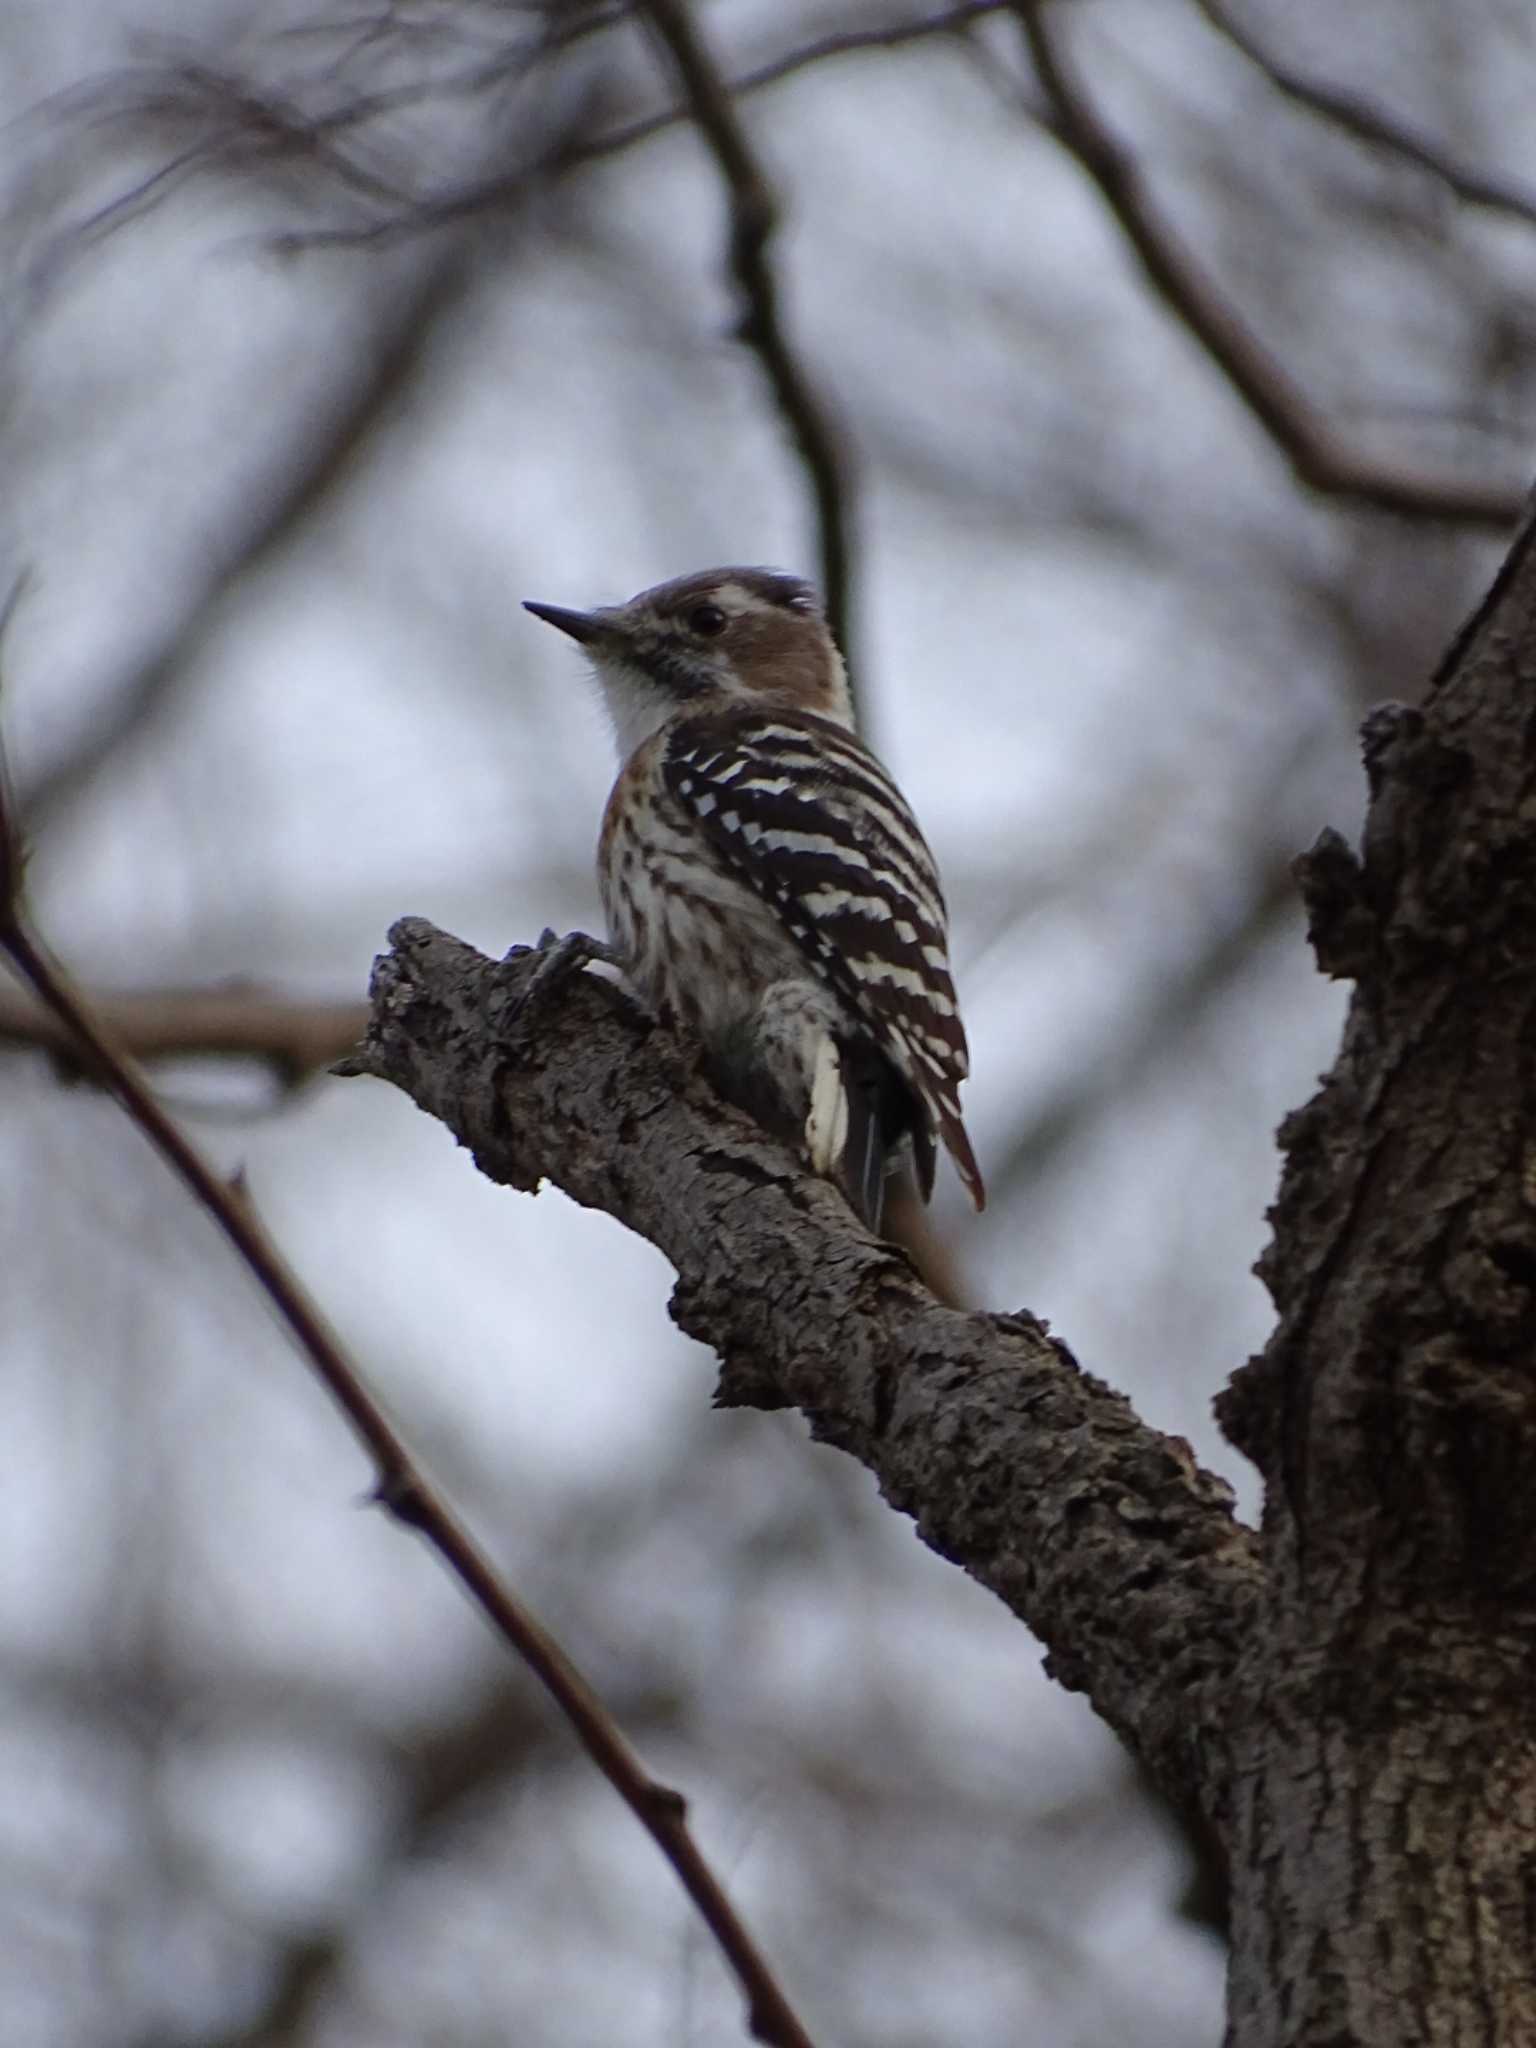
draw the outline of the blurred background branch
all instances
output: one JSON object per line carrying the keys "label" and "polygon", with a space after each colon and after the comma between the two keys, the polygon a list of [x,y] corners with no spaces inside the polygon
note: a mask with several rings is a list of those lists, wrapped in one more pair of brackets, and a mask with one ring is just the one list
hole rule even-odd
{"label": "blurred background branch", "polygon": [[[269,1064],[283,1085],[294,1086],[326,1068],[358,1042],[366,1019],[366,1006],[359,1002],[301,1002],[257,988],[236,988],[90,995],[90,1005],[112,1040],[141,1062],[174,1057],[248,1057]],[[0,1043],[46,1048],[66,1071],[79,1071],[78,1049],[66,1027],[32,997],[0,985]]]}
{"label": "blurred background branch", "polygon": [[1368,146],[1395,155],[1428,175],[1461,203],[1506,213],[1529,225],[1536,225],[1536,194],[1496,179],[1457,158],[1454,151],[1388,113],[1365,96],[1336,88],[1323,78],[1307,75],[1278,61],[1223,0],[1195,0],[1202,14],[1281,94]]}
{"label": "blurred background branch", "polygon": [[1405,470],[1364,456],[1330,428],[1286,369],[1229,301],[1159,211],[1131,154],[1116,142],[1074,66],[1057,23],[1064,11],[1059,0],[1019,0],[1016,8],[1055,132],[1097,187],[1136,256],[1149,284],[1209,356],[1307,486],[1389,512],[1465,522],[1498,530],[1512,526],[1523,502],[1522,494]]}
{"label": "blurred background branch", "polygon": [[778,282],[768,254],[782,209],[737,111],[734,92],[709,55],[685,0],[645,0],[645,9],[682,85],[693,117],[723,179],[730,211],[728,269],[743,302],[735,336],[757,355],[808,479],[814,504],[821,589],[829,625],[844,654],[857,707],[859,666],[852,611],[854,505],[852,473],[833,417],[787,337]]}
{"label": "blurred background branch", "polygon": [[412,1454],[325,1316],[262,1224],[243,1178],[223,1179],[162,1108],[141,1070],[114,1043],[32,928],[21,896],[20,825],[10,806],[7,764],[0,748],[0,942],[15,968],[73,1040],[81,1063],[96,1075],[227,1241],[313,1371],[342,1412],[376,1466],[371,1497],[405,1528],[421,1535],[506,1647],[519,1657],[566,1721],[575,1738],[666,1858],[740,1984],[750,2036],[775,2048],[810,2048],[810,2040],[767,1961],[738,1915],[689,1824],[684,1796],[651,1776],[612,1715],[564,1650],[505,1581]]}

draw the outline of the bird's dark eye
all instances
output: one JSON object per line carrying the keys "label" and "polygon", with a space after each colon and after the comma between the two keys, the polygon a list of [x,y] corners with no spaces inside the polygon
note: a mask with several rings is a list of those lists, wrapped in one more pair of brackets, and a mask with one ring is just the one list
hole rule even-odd
{"label": "bird's dark eye", "polygon": [[706,638],[719,636],[729,624],[726,613],[718,606],[706,603],[695,606],[686,614],[686,623],[690,630]]}

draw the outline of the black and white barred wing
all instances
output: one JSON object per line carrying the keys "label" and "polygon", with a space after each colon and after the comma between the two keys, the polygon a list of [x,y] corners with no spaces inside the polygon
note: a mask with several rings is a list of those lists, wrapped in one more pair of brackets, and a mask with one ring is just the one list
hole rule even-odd
{"label": "black and white barred wing", "polygon": [[967,1046],[948,961],[946,909],[932,856],[906,802],[874,757],[844,729],[818,717],[740,711],[683,721],[672,736],[661,767],[667,789],[744,881],[771,904],[820,977],[858,1015],[916,1097],[931,1128],[937,1129],[978,1209],[985,1200],[982,1180],[962,1119],[957,1091],[968,1070]]}

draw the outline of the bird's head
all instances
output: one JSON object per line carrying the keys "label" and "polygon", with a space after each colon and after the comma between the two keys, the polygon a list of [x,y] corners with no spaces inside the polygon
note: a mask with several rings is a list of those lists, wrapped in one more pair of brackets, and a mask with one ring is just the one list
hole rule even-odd
{"label": "bird's head", "polygon": [[811,587],[797,577],[768,569],[738,567],[702,571],[647,589],[624,604],[582,611],[528,601],[524,608],[579,641],[590,657],[625,758],[676,714],[714,702],[742,702],[816,713],[851,730],[853,719],[844,665]]}

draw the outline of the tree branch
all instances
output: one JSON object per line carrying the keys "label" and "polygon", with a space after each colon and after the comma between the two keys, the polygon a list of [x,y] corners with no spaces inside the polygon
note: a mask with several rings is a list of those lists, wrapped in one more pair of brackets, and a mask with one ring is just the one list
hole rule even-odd
{"label": "tree branch", "polygon": [[[358,1002],[312,1002],[282,996],[257,987],[235,986],[211,989],[123,993],[93,992],[88,999],[92,1012],[112,1042],[140,1061],[177,1057],[245,1057],[267,1062],[285,1085],[293,1086],[333,1063],[356,1043],[366,1024],[366,1009]],[[20,991],[0,983],[0,1044],[41,1047],[79,1069],[80,1048],[75,1034],[55,1013]]]}
{"label": "tree branch", "polygon": [[[1013,0],[965,0],[935,12],[877,28],[833,32],[731,78],[728,89],[733,97],[741,99],[830,60],[877,50],[892,51],[938,36],[959,36],[982,18],[1007,10]],[[564,161],[574,165],[600,160],[652,139],[656,135],[693,118],[692,106],[685,101],[574,145]]]}
{"label": "tree branch", "polygon": [[[765,252],[777,219],[777,201],[739,122],[735,100],[838,57],[961,33],[986,16],[1007,10],[1020,18],[1052,110],[1046,124],[1099,187],[1157,294],[1208,355],[1307,488],[1402,515],[1502,531],[1518,518],[1521,498],[1511,490],[1379,460],[1333,432],[1302,389],[1237,312],[1151,201],[1134,163],[1103,123],[1043,16],[1049,0],[970,0],[884,27],[830,33],[727,81],[702,48],[682,0],[644,4],[684,81],[684,101],[586,140],[567,139],[549,155],[551,173],[598,161],[642,144],[686,119],[698,123],[727,183],[732,211],[731,275],[746,304],[739,336],[758,354],[811,484],[819,536],[820,576],[839,643],[856,654],[851,592],[855,546],[848,507],[852,489],[848,454],[811,380],[783,335],[776,282]],[[1290,97],[1434,176],[1461,200],[1533,219],[1536,199],[1469,168],[1353,95],[1333,92],[1274,64],[1214,0],[1196,0],[1208,17]],[[450,225],[500,206],[525,180],[521,170],[422,197],[402,196],[398,209],[360,222],[291,231],[277,238],[278,247],[376,246]],[[298,142],[329,145],[399,103],[453,89],[439,84],[390,88],[315,118]],[[286,132],[281,109],[246,90],[271,139]],[[509,68],[512,58],[478,66],[459,83],[469,91]],[[337,155],[335,173],[366,181],[368,169]],[[195,144],[172,169],[196,169],[203,161]],[[514,58],[533,61],[521,45]]]}
{"label": "tree branch", "polygon": [[775,2048],[812,2048],[808,2036],[693,1837],[682,1794],[652,1778],[583,1676],[531,1612],[514,1596],[412,1457],[322,1313],[268,1235],[242,1183],[222,1180],[158,1102],[141,1070],[113,1044],[28,925],[21,901],[22,862],[4,761],[0,753],[0,947],[76,1042],[88,1070],[98,1075],[235,1249],[377,1466],[374,1500],[433,1547],[491,1626],[528,1667],[566,1719],[578,1740],[667,1858],[742,1987],[752,2037]]}
{"label": "tree branch", "polygon": [[1216,366],[1304,484],[1319,492],[1391,512],[1498,530],[1510,528],[1524,503],[1520,493],[1376,462],[1335,435],[1315,411],[1305,393],[1236,310],[1154,204],[1137,165],[1101,119],[1051,22],[1053,0],[1012,0],[1049,110],[1051,131],[1096,186],[1158,296]]}
{"label": "tree branch", "polygon": [[829,623],[856,685],[858,670],[852,609],[853,539],[850,503],[854,483],[848,454],[829,412],[784,330],[778,282],[767,252],[781,213],[777,197],[747,136],[730,86],[710,57],[694,25],[686,0],[644,0],[644,8],[678,75],[690,112],[722,176],[730,209],[729,271],[743,302],[737,337],[757,355],[811,485],[816,512],[821,586]]}
{"label": "tree branch", "polygon": [[1193,0],[1201,15],[1283,96],[1367,146],[1398,157],[1428,175],[1461,203],[1507,214],[1536,226],[1536,195],[1495,178],[1458,160],[1451,150],[1365,98],[1283,65],[1234,15],[1224,0]]}
{"label": "tree branch", "polygon": [[[908,20],[860,30],[837,31],[815,39],[732,78],[725,87],[733,98],[745,97],[826,62],[871,51],[892,51],[944,35],[959,38],[978,20],[1008,9],[1013,0],[958,0],[956,4]],[[413,201],[398,214],[366,224],[297,231],[281,238],[281,246],[292,248],[382,242],[422,232],[503,204],[506,180],[493,177]],[[565,141],[551,169],[566,170],[601,161],[643,145],[658,135],[696,119],[695,107],[687,99],[590,137]],[[395,104],[395,93],[365,97],[316,123],[327,133],[354,128]],[[428,88],[401,88],[415,98],[454,90],[440,81]],[[464,84],[474,84],[486,73],[484,68]]]}
{"label": "tree branch", "polygon": [[1221,1726],[1230,1671],[1261,1592],[1253,1536],[1233,1519],[1227,1486],[1197,1467],[1187,1445],[1144,1426],[1123,1398],[1087,1375],[1031,1315],[965,1314],[936,1302],[898,1251],[861,1230],[841,1197],[711,1092],[679,1046],[607,983],[582,975],[526,1001],[541,955],[522,951],[498,965],[420,919],[402,920],[374,971],[370,1035],[352,1070],[389,1079],[450,1128],[491,1178],[526,1189],[547,1177],[580,1202],[606,1211],[659,1246],[678,1271],[673,1318],[720,1354],[722,1404],[802,1408],[815,1434],[866,1463],[893,1505],[913,1515],[923,1539],[998,1594],[1047,1644],[1055,1676],[1088,1694],[1178,1803],[1218,1811],[1224,1799]]}

